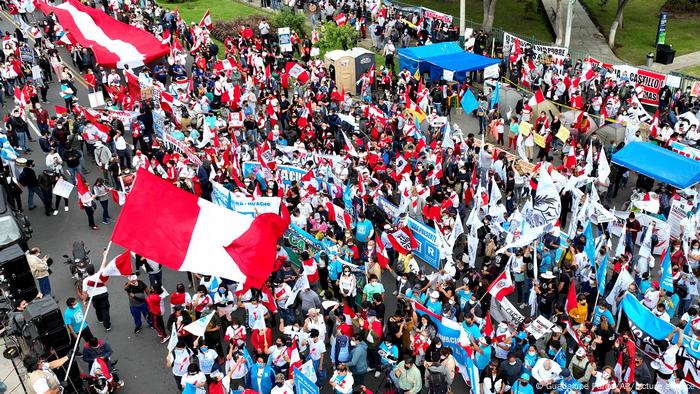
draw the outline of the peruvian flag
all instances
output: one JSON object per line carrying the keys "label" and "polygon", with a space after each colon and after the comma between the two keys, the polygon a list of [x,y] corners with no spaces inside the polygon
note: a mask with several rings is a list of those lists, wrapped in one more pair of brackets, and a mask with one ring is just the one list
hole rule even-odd
{"label": "peruvian flag", "polygon": [[316,43],[319,42],[319,35],[318,31],[314,30],[311,33],[311,37],[312,43]]}
{"label": "peruvian flag", "polygon": [[105,265],[105,267],[101,270],[100,275],[107,277],[112,276],[127,276],[131,275],[133,271],[131,261],[131,251],[128,250],[118,256]]}
{"label": "peruvian flag", "polygon": [[344,13],[340,12],[335,18],[335,20],[337,25],[342,27],[343,26],[347,23],[347,17]]}
{"label": "peruvian flag", "polygon": [[303,273],[308,279],[309,283],[313,283],[318,282],[319,278],[318,270],[318,266],[313,258],[310,258],[302,262]]}
{"label": "peruvian flag", "polygon": [[272,150],[268,141],[264,141],[266,142],[260,146],[257,150],[258,159],[261,165],[266,169],[273,171],[276,169],[277,164],[274,157],[274,153]]}
{"label": "peruvian flag", "polygon": [[478,185],[478,181],[476,169],[476,165],[474,164],[471,178],[471,182],[465,187],[464,204],[467,205],[471,202],[474,196],[476,189]]}
{"label": "peruvian flag", "polygon": [[93,198],[89,191],[88,187],[79,172],[76,172],[76,186],[78,194],[80,198],[81,206],[82,208],[82,204],[89,204],[93,199]]}
{"label": "peruvian flag", "polygon": [[300,368],[303,363],[298,350],[297,345],[297,340],[293,340],[291,346],[287,347],[286,352],[289,359],[289,379],[293,379],[293,375],[295,370]]}
{"label": "peruvian flag", "polygon": [[381,239],[380,235],[376,235],[375,238],[376,258],[378,263],[383,270],[388,266],[389,262],[389,258],[384,244]]}
{"label": "peruvian flag", "polygon": [[141,89],[139,81],[137,76],[130,71],[125,69],[124,72],[126,78],[127,84],[127,88],[132,98],[136,101],[141,101]]}
{"label": "peruvian flag", "polygon": [[493,328],[492,321],[490,313],[486,316],[483,332],[483,335],[490,338],[493,338],[494,334],[494,330]]}
{"label": "peruvian flag", "polygon": [[541,89],[538,89],[534,94],[529,100],[528,103],[531,107],[533,107],[545,101],[545,98]]}
{"label": "peruvian flag", "polygon": [[410,229],[406,226],[403,226],[394,232],[389,234],[388,235],[389,240],[394,248],[400,253],[404,255],[410,253],[414,249],[418,247],[418,244],[413,235]]}
{"label": "peruvian flag", "polygon": [[54,13],[65,31],[70,32],[70,41],[77,43],[84,47],[90,47],[95,56],[97,63],[106,68],[122,68],[126,64],[133,68],[147,64],[165,56],[169,53],[169,47],[147,31],[119,21],[111,17],[101,10],[84,5],[76,0],[67,0],[58,5],[53,6],[44,1],[38,2],[38,6],[45,15]]}
{"label": "peruvian flag", "polygon": [[207,29],[211,29],[212,25],[212,21],[210,13],[210,10],[207,10],[203,16],[199,24],[200,27],[206,27]]}
{"label": "peruvian flag", "polygon": [[123,206],[126,200],[127,193],[114,189],[111,189],[110,192],[112,196],[113,201],[119,205],[119,206]]}
{"label": "peruvian flag", "polygon": [[328,212],[328,217],[330,221],[335,221],[343,228],[347,230],[351,230],[352,219],[350,215],[344,210],[340,207],[334,204],[329,200],[326,204],[326,208]]}
{"label": "peruvian flag", "polygon": [[569,286],[569,289],[567,297],[565,304],[565,309],[568,315],[569,314],[570,314],[572,310],[577,308],[578,307],[576,294],[575,286]]}
{"label": "peruvian flag", "polygon": [[657,137],[658,133],[659,125],[659,118],[658,120],[659,115],[659,111],[658,108],[655,112],[651,123],[649,135],[650,138],[654,138]]}
{"label": "peruvian flag", "polygon": [[303,66],[296,62],[287,62],[286,67],[287,74],[291,77],[297,79],[300,83],[304,84],[310,79],[309,73]]}
{"label": "peruvian flag", "polygon": [[276,314],[278,309],[276,302],[268,285],[266,284],[260,289],[261,293],[260,301],[262,305],[264,305],[272,314]]}
{"label": "peruvian flag", "polygon": [[113,242],[142,256],[175,270],[195,272],[205,275],[214,275],[260,289],[271,273],[276,259],[276,243],[289,226],[290,220],[286,207],[282,206],[282,216],[272,213],[264,213],[254,217],[241,215],[182,190],[142,168],[138,172],[128,200],[123,207],[111,238]]}
{"label": "peruvian flag", "polygon": [[55,105],[55,112],[57,116],[60,115],[64,115],[68,113],[68,112],[67,108],[63,107],[64,106]]}
{"label": "peruvian flag", "polygon": [[514,292],[515,288],[510,275],[509,270],[505,270],[495,279],[487,289],[488,293],[492,295],[496,300],[501,301],[508,295]]}
{"label": "peruvian flag", "polygon": [[236,66],[236,62],[234,58],[226,58],[228,59],[223,59],[218,61],[214,66],[215,71],[226,71],[233,70],[234,66]]}
{"label": "peruvian flag", "polygon": [[593,79],[595,75],[595,72],[591,66],[586,72],[587,73],[582,74],[580,81],[583,82],[585,82]]}
{"label": "peruvian flag", "polygon": [[574,168],[576,165],[577,161],[576,148],[576,144],[575,140],[572,139],[571,144],[571,148],[565,160],[564,166],[567,168]]}
{"label": "peruvian flag", "polygon": [[169,93],[164,91],[161,91],[160,96],[160,102],[161,108],[165,111],[169,113],[173,113],[173,108],[175,104],[176,99]]}

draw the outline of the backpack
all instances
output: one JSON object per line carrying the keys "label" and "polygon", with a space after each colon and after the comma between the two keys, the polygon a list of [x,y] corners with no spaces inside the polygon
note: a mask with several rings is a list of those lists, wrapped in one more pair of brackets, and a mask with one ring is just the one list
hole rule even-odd
{"label": "backpack", "polygon": [[350,342],[348,337],[344,335],[340,335],[336,337],[335,350],[335,359],[337,363],[344,363],[350,361],[350,349],[349,342]]}
{"label": "backpack", "polygon": [[428,385],[428,390],[429,394],[446,394],[448,391],[448,386],[445,375],[439,372],[430,371],[427,377]]}

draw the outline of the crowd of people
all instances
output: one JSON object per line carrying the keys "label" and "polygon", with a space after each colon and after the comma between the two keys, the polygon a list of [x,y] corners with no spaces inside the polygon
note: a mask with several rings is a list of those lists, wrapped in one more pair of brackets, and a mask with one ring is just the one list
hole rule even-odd
{"label": "crowd of people", "polygon": [[[143,167],[184,190],[211,201],[218,185],[235,198],[282,197],[297,233],[315,239],[300,250],[285,239],[278,248],[276,267],[263,289],[247,289],[227,279],[191,273],[185,283],[164,283],[159,263],[137,257],[135,271],[147,274],[148,284],[132,274],[123,286],[138,335],[146,322],[162,343],[172,345],[165,358],[177,392],[218,394],[248,389],[265,394],[293,393],[296,367],[323,389],[344,394],[391,390],[406,393],[452,393],[464,377],[473,393],[683,393],[693,390],[683,365],[688,338],[695,339],[700,328],[697,303],[700,245],[694,216],[683,218],[680,235],[667,241],[671,284],[664,283],[663,259],[654,254],[661,236],[628,213],[618,242],[612,235],[615,221],[589,221],[599,213],[610,212],[611,201],[627,202],[629,171],[608,161],[625,144],[643,138],[641,122],[650,121],[651,139],[666,147],[672,140],[697,145],[697,126],[681,115],[698,109],[698,100],[687,92],[663,87],[654,119],[639,106],[640,89],[626,76],[586,59],[556,61],[530,47],[497,48],[505,78],[575,110],[573,123],[550,111],[535,112],[536,103],[525,97],[508,113],[491,96],[493,84],[478,73],[457,84],[431,81],[393,65],[397,48],[443,41],[447,27],[375,3],[326,1],[313,7],[314,20],[334,20],[340,12],[386,56],[386,67],[369,70],[359,78],[357,95],[336,86],[334,70],[312,55],[313,36],[295,35],[292,53],[281,52],[266,21],[229,34],[218,49],[205,25],[187,25],[176,12],[143,0],[139,6],[112,2],[93,4],[118,19],[147,30],[171,44],[171,55],[162,62],[136,70],[110,70],[96,63],[89,49],[72,43],[64,52],[63,30],[53,14],[37,25],[33,45],[21,28],[3,38],[5,70],[0,70],[6,95],[14,90],[17,101],[0,136],[10,204],[16,209],[35,208],[38,195],[47,217],[69,209],[69,199],[53,192],[60,181],[77,185],[90,229],[99,230],[94,217],[99,208],[105,225],[133,184],[135,172]],[[115,384],[124,384],[108,362],[113,349],[84,323],[80,299],[67,298],[64,318],[71,336],[84,339],[81,353],[90,370],[108,369]],[[620,307],[626,297],[636,298],[659,320],[675,325],[667,338],[652,339],[649,347],[636,347],[634,325]],[[116,286],[90,267],[79,298],[92,301],[99,323],[111,331],[109,295]],[[434,270],[415,255],[415,240],[405,222],[409,218],[435,230],[441,261]],[[635,188],[659,193],[660,204],[646,212],[667,219],[673,199],[696,199],[693,190],[655,189],[640,175]],[[43,296],[51,296],[48,266],[37,247],[27,256]],[[625,140],[604,142],[594,131],[605,119],[626,125]],[[552,182],[547,223],[532,224],[532,208]],[[513,309],[504,315],[504,299],[493,297],[493,284],[511,278]],[[455,102],[470,90],[479,106],[455,123]],[[77,96],[101,91],[107,104],[97,110],[80,106]],[[466,49],[486,55],[486,33],[476,32],[465,40]],[[48,90],[57,88],[65,106],[50,115],[46,100]],[[442,326],[452,321],[461,333],[458,344],[443,342]],[[200,317],[212,315],[202,337],[183,328]],[[307,172],[300,180],[285,180],[283,166],[295,166]],[[309,74],[308,83],[290,76],[289,63],[300,65]],[[35,393],[49,392],[54,382],[36,375]],[[129,72],[140,81],[140,100],[127,85]],[[421,119],[426,116],[451,116],[447,123],[436,126]],[[44,164],[26,158],[37,146],[46,155]],[[32,47],[33,64],[17,60],[24,47]],[[542,317],[551,326],[537,335],[531,328]],[[529,242],[511,246],[534,229],[541,232]],[[41,136],[35,142],[28,123],[34,121]],[[258,170],[245,172],[243,162],[258,162]],[[36,358],[26,361],[29,373],[38,369]],[[558,136],[562,125],[573,131],[566,139]],[[535,133],[545,140],[535,155]],[[466,368],[460,352],[465,350],[473,366]],[[522,121],[533,124],[530,134],[522,133]],[[87,82],[85,92],[78,87],[78,78]]]}

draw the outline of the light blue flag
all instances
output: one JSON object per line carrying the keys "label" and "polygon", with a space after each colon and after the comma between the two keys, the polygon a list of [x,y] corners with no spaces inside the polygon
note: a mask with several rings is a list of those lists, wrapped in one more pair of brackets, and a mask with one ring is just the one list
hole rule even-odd
{"label": "light blue flag", "polygon": [[474,364],[471,358],[467,356],[465,365],[468,379],[469,379],[471,388],[470,391],[471,394],[480,394],[479,377],[479,371]]}
{"label": "light blue flag", "polygon": [[606,282],[606,276],[608,261],[609,258],[607,252],[597,269],[597,274],[596,278],[598,285],[598,292],[601,297],[604,295]]}
{"label": "light blue flag", "polygon": [[478,101],[477,101],[472,92],[468,89],[467,89],[464,95],[461,100],[461,105],[466,113],[474,111],[479,105]]}
{"label": "light blue flag", "polygon": [[496,87],[492,95],[490,106],[490,109],[494,109],[499,103],[499,88],[500,84],[498,81],[496,84]]}
{"label": "light blue flag", "polygon": [[585,252],[588,258],[591,265],[593,266],[595,261],[595,239],[593,233],[592,227],[592,223],[589,221],[584,231],[584,235],[586,239],[586,243],[584,248],[584,252]]}
{"label": "light blue flag", "polygon": [[452,136],[452,130],[450,125],[448,121],[443,128],[443,136],[442,147],[443,149],[454,148],[455,145]]}
{"label": "light blue flag", "polygon": [[672,293],[674,292],[673,279],[671,268],[671,262],[670,257],[671,251],[668,247],[664,254],[661,264],[661,269],[660,288]]}

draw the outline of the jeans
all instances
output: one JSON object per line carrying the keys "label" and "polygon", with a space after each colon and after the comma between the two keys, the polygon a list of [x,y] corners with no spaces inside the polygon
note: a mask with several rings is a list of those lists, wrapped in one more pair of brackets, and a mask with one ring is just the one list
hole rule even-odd
{"label": "jeans", "polygon": [[[315,360],[311,359],[316,373],[317,381],[316,383],[318,387],[322,387],[323,386],[326,375],[326,371],[324,370],[320,370],[320,359]],[[310,359],[310,357],[306,360]]]}
{"label": "jeans", "polygon": [[130,311],[134,320],[135,326],[135,330],[139,330],[142,326],[142,322],[141,315],[143,315],[150,327],[152,324],[149,319],[148,306],[146,303],[139,306],[130,306]]}
{"label": "jeans", "polygon": [[95,228],[96,226],[94,219],[94,209],[92,205],[88,206],[83,206],[85,212],[87,216],[89,225],[91,228]]}
{"label": "jeans", "polygon": [[[47,205],[43,194],[41,190],[38,186],[27,187],[28,195],[28,206],[30,209],[34,207],[35,207],[34,200],[34,196],[35,194],[39,196],[39,197],[42,201],[45,207]],[[50,202],[49,200],[49,204],[50,206]]]}
{"label": "jeans", "polygon": [[39,286],[39,290],[43,296],[47,296],[51,295],[51,288],[49,276],[44,276],[46,277],[39,278],[37,279]]}
{"label": "jeans", "polygon": [[516,301],[519,305],[525,302],[525,281],[515,281],[516,295]]}
{"label": "jeans", "polygon": [[17,132],[16,134],[18,138],[18,143],[20,148],[26,152],[30,152],[32,150],[28,147],[27,142],[27,134],[24,132]]}
{"label": "jeans", "polygon": [[85,174],[83,170],[82,165],[79,164],[77,167],[73,168],[67,167],[67,170],[70,176],[70,180],[69,181],[75,185],[77,181],[76,174],[79,173],[83,179],[84,180],[86,179]]}
{"label": "jeans", "polygon": [[110,218],[108,210],[108,200],[99,200],[100,204],[102,207],[102,218],[103,222],[107,222]]}
{"label": "jeans", "polygon": [[159,284],[162,285],[162,271],[161,271],[154,273],[150,273],[148,274],[149,280],[151,287],[155,286],[155,284]]}

